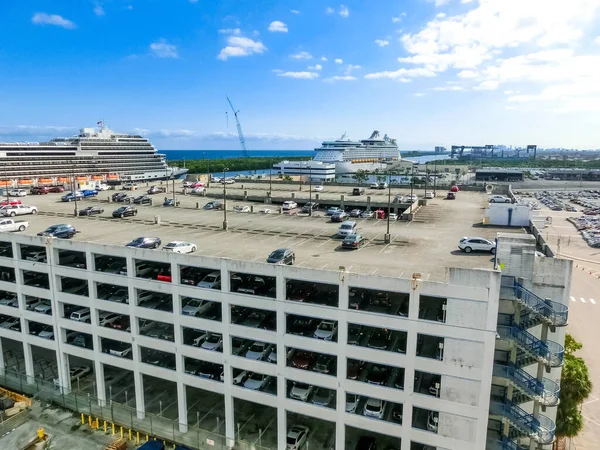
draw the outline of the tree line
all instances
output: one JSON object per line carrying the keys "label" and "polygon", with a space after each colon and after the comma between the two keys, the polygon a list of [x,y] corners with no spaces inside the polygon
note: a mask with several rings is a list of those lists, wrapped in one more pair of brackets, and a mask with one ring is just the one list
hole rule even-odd
{"label": "tree line", "polygon": [[209,159],[178,161],[170,161],[169,164],[180,168],[184,167],[188,169],[190,174],[198,174],[217,173],[226,168],[230,171],[251,171],[268,169],[277,163],[283,160],[294,161],[304,161],[312,159],[305,156],[301,157],[297,156],[293,157],[277,157],[269,158],[265,157],[237,158]]}

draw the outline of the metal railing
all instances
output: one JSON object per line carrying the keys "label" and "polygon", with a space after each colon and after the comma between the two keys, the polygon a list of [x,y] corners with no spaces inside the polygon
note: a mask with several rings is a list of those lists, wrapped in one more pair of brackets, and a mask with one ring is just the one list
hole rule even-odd
{"label": "metal railing", "polygon": [[[226,437],[218,432],[200,428],[198,425],[188,425],[186,433],[181,431],[179,422],[162,416],[148,413],[142,414],[134,408],[112,401],[102,401],[90,394],[56,387],[52,383],[9,370],[4,370],[0,375],[0,386],[29,395],[36,399],[52,403],[70,410],[91,416],[94,421],[97,417],[101,423],[105,421],[139,433],[143,436],[148,435],[172,443],[180,444],[193,449],[199,449],[210,448],[216,450],[224,450],[229,449]],[[244,441],[236,441],[236,448],[244,449],[273,450],[256,443],[251,444]]]}
{"label": "metal railing", "polygon": [[546,378],[541,381],[531,375],[514,364],[503,365],[495,364],[493,370],[493,375],[499,377],[509,379],[518,388],[530,396],[535,398],[545,406],[554,406],[558,404],[559,398],[560,386],[553,381]]}
{"label": "metal railing", "polygon": [[568,306],[547,299],[543,299],[517,282],[514,277],[506,276],[502,276],[502,286],[506,288],[512,288],[515,298],[527,308],[531,310],[555,326],[566,326],[568,322]]}
{"label": "metal railing", "polygon": [[490,402],[490,413],[507,418],[515,426],[520,429],[537,442],[541,444],[550,444],[553,440],[555,427],[554,422],[547,417],[541,415],[537,418],[522,409],[506,399],[504,403],[494,402]]}
{"label": "metal railing", "polygon": [[506,339],[514,340],[520,348],[540,359],[546,364],[551,367],[561,367],[564,357],[564,348],[558,343],[551,341],[542,341],[516,324],[509,326],[497,326],[497,332],[500,337]]}

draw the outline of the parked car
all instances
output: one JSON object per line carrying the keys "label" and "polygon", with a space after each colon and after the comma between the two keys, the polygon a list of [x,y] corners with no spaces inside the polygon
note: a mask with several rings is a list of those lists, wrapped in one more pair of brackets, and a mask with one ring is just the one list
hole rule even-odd
{"label": "parked car", "polygon": [[211,307],[214,304],[211,302],[206,300],[194,299],[190,299],[182,308],[182,314],[189,316],[199,316]]}
{"label": "parked car", "polygon": [[165,192],[165,188],[163,187],[156,186],[152,186],[148,189],[147,194],[151,195]]}
{"label": "parked car", "polygon": [[384,182],[380,182],[379,184],[378,182],[378,186],[377,188],[381,190],[383,189],[387,189],[388,187],[388,183]]}
{"label": "parked car", "polygon": [[13,217],[17,215],[26,215],[30,214],[34,215],[38,213],[38,208],[34,206],[19,204],[21,205],[8,205],[0,207],[0,214],[4,216]]}
{"label": "parked car", "polygon": [[364,244],[364,239],[362,235],[358,234],[350,234],[346,236],[342,242],[342,247],[344,248],[357,249]]}
{"label": "parked car", "polygon": [[237,205],[233,207],[233,211],[235,212],[242,213],[249,213],[250,211],[250,207],[246,205]]}
{"label": "parked car", "polygon": [[463,237],[459,242],[458,248],[466,253],[470,253],[473,251],[482,251],[489,252],[494,254],[496,250],[496,243],[480,237]]}
{"label": "parked car", "polygon": [[290,391],[290,397],[294,399],[306,402],[314,390],[314,386],[310,385],[306,383],[298,382],[294,382],[291,390]]}
{"label": "parked car", "polygon": [[12,189],[8,190],[8,196],[19,197],[23,197],[27,195],[27,191],[24,189]]}
{"label": "parked car", "polygon": [[321,185],[317,185],[313,187],[312,186],[312,190],[316,192],[323,192],[324,188],[325,187]]}
{"label": "parked car", "polygon": [[357,228],[357,223],[353,221],[346,221],[342,223],[337,232],[338,236],[345,237],[351,234],[356,234]]}
{"label": "parked car", "polygon": [[61,186],[52,186],[48,188],[49,192],[56,193],[62,193],[64,192],[64,188]]}
{"label": "parked car", "polygon": [[374,217],[374,212],[372,211],[363,211],[360,216],[361,218],[370,219]]}
{"label": "parked car", "polygon": [[292,360],[292,366],[296,368],[308,370],[312,369],[313,365],[315,361],[315,354],[308,351],[303,350],[295,353]]}
{"label": "parked car", "polygon": [[211,333],[202,343],[200,347],[203,349],[211,351],[221,351],[223,343],[223,339],[221,334],[215,333]]}
{"label": "parked car", "polygon": [[339,212],[343,212],[343,210],[341,208],[337,207],[331,207],[327,209],[326,214],[327,216],[331,216]]}
{"label": "parked car", "polygon": [[103,214],[104,212],[104,208],[97,206],[91,206],[83,209],[79,210],[79,216],[89,216],[99,214]]}
{"label": "parked car", "polygon": [[373,189],[377,189],[379,188],[379,184],[380,183],[374,182],[370,184],[370,188]]}
{"label": "parked car", "polygon": [[82,190],[81,193],[82,194],[84,198],[93,197],[97,196],[98,195],[98,191],[94,189],[84,189],[86,190]]}
{"label": "parked car", "polygon": [[112,312],[104,312],[99,314],[99,326],[112,327],[112,324],[121,318],[122,316],[121,314]]}
{"label": "parked car", "polygon": [[71,202],[75,200],[80,200],[84,197],[82,193],[80,192],[71,192],[61,197],[61,201],[66,202]]}
{"label": "parked car", "polygon": [[349,216],[346,212],[342,211],[340,211],[331,215],[331,222],[335,222],[339,223],[342,222],[348,218]]}
{"label": "parked car", "polygon": [[81,322],[90,323],[91,317],[90,309],[86,307],[87,308],[82,308],[75,311],[70,314],[69,318],[72,320]]}
{"label": "parked car", "polygon": [[268,263],[277,264],[281,264],[290,265],[294,264],[295,260],[295,253],[293,250],[285,248],[281,248],[276,250],[275,250],[268,256],[267,261]]}
{"label": "parked car", "polygon": [[163,206],[166,207],[172,207],[179,206],[180,203],[179,200],[176,200],[172,198],[168,198],[163,202]]}
{"label": "parked car", "polygon": [[311,213],[309,212],[314,211],[318,210],[319,206],[319,204],[315,202],[307,202],[302,208],[302,212],[307,213]]}
{"label": "parked car", "polygon": [[183,254],[192,253],[197,250],[197,246],[189,242],[183,241],[172,241],[165,245],[162,249],[170,252]]}
{"label": "parked car", "polygon": [[369,371],[366,378],[367,383],[377,385],[383,385],[385,384],[390,373],[390,369],[385,366],[374,364]]}
{"label": "parked car", "polygon": [[219,201],[210,201],[204,205],[203,209],[208,210],[217,210],[222,209],[222,203]]}
{"label": "parked car", "polygon": [[354,196],[363,195],[365,192],[365,188],[361,187],[355,187],[357,188],[353,188],[352,195]]}
{"label": "parked car", "polygon": [[135,204],[151,204],[152,202],[152,198],[146,195],[142,195],[144,196],[139,196],[134,199],[133,202]]}
{"label": "parked car", "polygon": [[456,194],[453,192],[448,192],[446,196],[446,199],[449,200],[455,200],[456,198]]}
{"label": "parked car", "polygon": [[350,211],[349,216],[352,217],[356,218],[360,217],[363,211],[360,209],[354,209]]}
{"label": "parked car", "polygon": [[[355,448],[355,450],[375,450],[376,448],[376,440],[374,437],[368,436],[361,436],[359,439]],[[423,450],[427,450],[424,447]],[[394,449],[390,449],[388,450],[392,450]]]}
{"label": "parked car", "polygon": [[133,183],[127,183],[123,185],[123,189],[126,190],[133,190],[137,189],[137,184]]}
{"label": "parked car", "polygon": [[157,237],[139,237],[126,244],[127,247],[146,248],[157,249],[161,244],[161,239]]}
{"label": "parked car", "polygon": [[317,327],[313,335],[314,338],[320,339],[328,341],[332,341],[337,333],[337,322],[333,321],[326,320],[322,320]]}
{"label": "parked car", "polygon": [[286,438],[286,450],[300,450],[306,441],[309,434],[310,430],[307,426],[295,424],[289,428]]}
{"label": "parked car", "polygon": [[335,368],[335,356],[325,354],[321,354],[317,359],[314,367],[314,371],[320,373],[327,374],[332,372]]}
{"label": "parked car", "polygon": [[346,393],[346,400],[345,411],[349,413],[355,413],[360,397],[356,394],[350,393]]}
{"label": "parked car", "polygon": [[332,390],[321,387],[318,387],[314,392],[312,399],[312,403],[319,406],[327,406],[331,403],[333,399],[333,395],[334,391]]}
{"label": "parked car", "polygon": [[282,209],[285,211],[293,210],[294,209],[298,207],[297,203],[295,201],[291,201],[291,200],[289,201],[284,201],[282,205]]}
{"label": "parked car", "polygon": [[0,328],[9,329],[13,328],[16,324],[20,324],[20,319],[17,317],[7,316],[6,315],[4,319],[5,320],[0,323]]}
{"label": "parked car", "polygon": [[22,203],[21,200],[12,198],[8,198],[1,201],[0,202],[0,206],[15,205],[19,205]]}
{"label": "parked car", "polygon": [[32,187],[30,191],[31,194],[36,195],[41,195],[48,194],[50,191],[51,190],[47,187]]}
{"label": "parked car", "polygon": [[249,375],[244,384],[244,387],[249,389],[256,390],[262,390],[267,387],[272,377],[258,373],[254,372]]}
{"label": "parked car", "polygon": [[425,197],[425,199],[434,199],[435,197],[434,193],[432,192],[426,192]]}
{"label": "parked car", "polygon": [[69,239],[73,237],[78,231],[72,225],[68,224],[59,224],[57,225],[52,225],[42,232],[37,233],[38,236],[48,236],[58,238],[64,238]]}
{"label": "parked car", "polygon": [[136,216],[138,211],[136,207],[130,206],[123,206],[113,211],[112,216],[115,218],[123,218],[129,216]]}
{"label": "parked car", "polygon": [[0,232],[8,232],[25,231],[29,226],[29,221],[16,221],[12,219],[5,219],[0,221]]}
{"label": "parked car", "polygon": [[[84,366],[73,366],[69,368],[70,383],[72,383],[83,377],[89,373],[91,373],[91,368]],[[58,378],[53,379],[53,384],[56,386],[60,386],[60,382]]]}
{"label": "parked car", "polygon": [[511,199],[508,197],[500,195],[493,195],[488,198],[489,203],[511,203]]}
{"label": "parked car", "polygon": [[364,406],[363,415],[367,417],[370,417],[378,419],[382,419],[384,413],[386,402],[379,399],[369,398]]}
{"label": "parked car", "polygon": [[197,285],[197,287],[212,289],[220,289],[221,285],[221,271],[215,271],[206,275]]}
{"label": "parked car", "polygon": [[369,337],[366,346],[372,348],[382,350],[386,350],[388,346],[391,336],[390,332],[385,329],[376,329]]}
{"label": "parked car", "polygon": [[245,357],[248,359],[263,361],[271,351],[272,345],[264,342],[256,341],[249,347],[246,353]]}

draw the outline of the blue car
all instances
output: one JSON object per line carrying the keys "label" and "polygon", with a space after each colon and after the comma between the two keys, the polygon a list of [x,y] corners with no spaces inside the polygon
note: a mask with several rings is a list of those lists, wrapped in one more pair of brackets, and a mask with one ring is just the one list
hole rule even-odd
{"label": "blue car", "polygon": [[67,224],[60,224],[58,225],[54,225],[49,227],[44,231],[37,234],[39,236],[49,236],[57,238],[64,238],[69,239],[73,237],[78,231],[71,225]]}
{"label": "blue car", "polygon": [[82,197],[94,197],[98,195],[98,191],[91,189],[87,190],[84,190],[80,193],[84,196]]}
{"label": "blue car", "polygon": [[73,193],[71,192],[61,197],[61,200],[64,202],[70,202],[75,200],[76,199],[78,200],[83,199],[84,195],[80,192]]}

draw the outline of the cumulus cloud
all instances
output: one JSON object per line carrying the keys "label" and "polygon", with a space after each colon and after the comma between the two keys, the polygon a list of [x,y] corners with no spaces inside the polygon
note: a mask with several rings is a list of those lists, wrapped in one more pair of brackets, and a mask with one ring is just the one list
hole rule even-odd
{"label": "cumulus cloud", "polygon": [[228,34],[237,35],[241,35],[241,31],[240,28],[227,28],[225,29],[219,29],[218,32],[222,34]]}
{"label": "cumulus cloud", "polygon": [[456,75],[460,78],[475,78],[479,75],[476,71],[470,70],[462,70]]}
{"label": "cumulus cloud", "polygon": [[359,65],[348,64],[345,71],[345,75],[349,75],[351,74],[353,70],[357,70],[363,68]]}
{"label": "cumulus cloud", "polygon": [[331,7],[327,7],[325,11],[326,14],[331,14],[335,13],[335,9]]}
{"label": "cumulus cloud", "polygon": [[464,87],[455,85],[447,85],[445,86],[440,86],[432,88],[432,90],[437,91],[460,91],[464,90]]}
{"label": "cumulus cloud", "polygon": [[402,12],[399,16],[392,17],[392,22],[395,23],[400,23],[405,15],[406,17],[406,12]]}
{"label": "cumulus cloud", "polygon": [[312,59],[312,55],[309,53],[305,51],[302,51],[294,54],[290,54],[289,57],[293,59],[298,59],[305,60]]}
{"label": "cumulus cloud", "polygon": [[322,70],[323,67],[319,64],[317,64],[313,66],[309,66],[308,69],[310,70],[314,70],[318,71]]}
{"label": "cumulus cloud", "polygon": [[339,15],[344,18],[347,18],[349,15],[349,10],[347,6],[345,5],[340,5],[339,11]]}
{"label": "cumulus cloud", "polygon": [[357,79],[356,77],[349,75],[346,75],[342,76],[333,76],[325,79],[325,81],[353,81]]}
{"label": "cumulus cloud", "polygon": [[217,57],[217,59],[225,61],[230,58],[235,57],[240,57],[249,56],[255,54],[261,54],[268,50],[266,46],[261,42],[245,37],[234,35],[232,35],[227,38],[227,46],[222,49]]}
{"label": "cumulus cloud", "polygon": [[298,10],[293,9],[289,11],[293,14],[300,14],[300,11]]}
{"label": "cumulus cloud", "polygon": [[178,58],[177,47],[174,45],[167,43],[165,39],[161,39],[157,41],[152,43],[151,43],[149,47],[152,54],[157,57],[162,58]]}
{"label": "cumulus cloud", "polygon": [[412,68],[410,69],[402,68],[395,71],[386,71],[370,73],[366,74],[365,77],[367,79],[389,79],[401,81],[405,82],[411,78],[416,77],[435,77],[435,72],[429,69],[423,68]]}
{"label": "cumulus cloud", "polygon": [[337,64],[343,64],[343,60],[339,58],[337,58],[333,61]]}
{"label": "cumulus cloud", "polygon": [[302,71],[294,72],[288,71],[284,71],[277,69],[273,71],[279,76],[291,78],[300,79],[312,80],[318,78],[319,74],[315,72]]}
{"label": "cumulus cloud", "polygon": [[387,40],[377,39],[374,41],[378,46],[382,47],[386,47],[385,46],[389,45],[389,41]]}
{"label": "cumulus cloud", "polygon": [[71,21],[66,19],[59,15],[43,13],[35,13],[32,17],[31,21],[35,24],[42,25],[50,25],[62,27],[66,29],[73,29],[77,26]]}
{"label": "cumulus cloud", "polygon": [[326,62],[327,60],[328,59],[324,56],[322,56],[321,58],[321,62],[322,61]]}
{"label": "cumulus cloud", "polygon": [[104,16],[105,14],[105,12],[101,4],[100,3],[96,3],[93,9],[94,14],[97,16]]}
{"label": "cumulus cloud", "polygon": [[15,126],[0,126],[0,136],[8,136],[21,139],[28,138],[42,138],[62,136],[69,136],[74,134],[78,131],[78,127],[60,126],[44,126],[22,125],[17,125]]}
{"label": "cumulus cloud", "polygon": [[268,31],[273,32],[280,32],[287,33],[288,31],[287,25],[283,22],[279,21],[272,21],[268,27]]}

